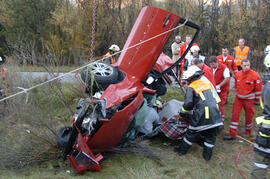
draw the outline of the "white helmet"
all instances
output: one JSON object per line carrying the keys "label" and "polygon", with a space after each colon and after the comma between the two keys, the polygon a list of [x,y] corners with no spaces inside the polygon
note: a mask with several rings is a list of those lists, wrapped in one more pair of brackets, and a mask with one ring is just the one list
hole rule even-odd
{"label": "white helmet", "polygon": [[266,55],[264,59],[264,65],[268,68],[270,68],[270,53]]}
{"label": "white helmet", "polygon": [[1,56],[0,57],[0,62],[4,61],[3,60]]}
{"label": "white helmet", "polygon": [[192,53],[201,51],[199,50],[201,49],[197,46],[192,46],[190,50],[191,52]]}
{"label": "white helmet", "polygon": [[115,52],[121,51],[120,50],[120,49],[118,45],[114,44],[110,46],[109,50],[111,50]]}
{"label": "white helmet", "polygon": [[183,80],[187,80],[195,75],[196,72],[201,71],[201,69],[195,65],[193,65],[189,67],[187,71],[184,72],[182,78]]}
{"label": "white helmet", "polygon": [[270,54],[270,45],[267,45],[264,50],[264,53],[267,54],[265,55]]}

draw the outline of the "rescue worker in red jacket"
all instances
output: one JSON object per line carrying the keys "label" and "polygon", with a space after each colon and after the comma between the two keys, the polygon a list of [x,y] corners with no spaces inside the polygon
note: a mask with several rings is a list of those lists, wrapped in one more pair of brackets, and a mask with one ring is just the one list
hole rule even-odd
{"label": "rescue worker in red jacket", "polygon": [[[180,48],[179,57],[181,57],[184,53],[190,44],[192,40],[192,36],[191,35],[187,35],[186,37],[186,41],[182,44]],[[191,55],[192,57],[190,50],[186,55],[182,62],[178,65],[180,65],[181,75],[183,72],[184,65],[186,62],[186,58],[190,58]],[[197,43],[193,43],[192,46],[196,46],[200,47],[199,46]]]}
{"label": "rescue worker in red jacket", "polygon": [[[229,56],[229,51],[228,47],[223,47],[222,50],[222,54],[218,56],[217,55],[218,62],[219,62],[227,66],[230,72],[230,76],[232,76],[233,73],[232,72],[236,73],[237,71],[238,73],[238,69],[234,61],[234,57],[230,55]],[[230,91],[230,81],[227,86],[228,87],[227,92],[227,97]]]}
{"label": "rescue worker in red jacket", "polygon": [[237,131],[239,123],[239,119],[242,108],[244,108],[246,121],[245,122],[245,132],[244,137],[249,137],[252,131],[253,118],[255,111],[255,107],[254,105],[255,101],[258,102],[261,95],[262,86],[262,82],[260,77],[258,73],[254,71],[250,68],[250,60],[246,59],[242,61],[242,70],[240,71],[235,74],[235,83],[236,95],[232,111],[232,117],[230,127],[230,131],[229,136],[224,136],[224,140],[234,140],[237,134]]}
{"label": "rescue worker in red jacket", "polygon": [[204,76],[212,83],[215,88],[216,88],[216,85],[213,73],[213,70],[201,61],[200,59],[196,58],[192,60],[192,65],[196,65],[198,67],[203,71],[204,71]]}
{"label": "rescue worker in red jacket", "polygon": [[[221,126],[223,126],[219,109],[218,109],[216,100],[213,94],[213,89],[211,83],[205,81],[200,78],[205,73],[196,66],[192,65],[183,75],[183,80],[187,81],[188,87],[185,94],[185,98],[183,106],[180,112],[180,116],[189,118],[189,126],[187,131],[179,146],[173,150],[180,155],[185,155],[194,142],[199,143],[203,146],[203,158],[206,160],[210,160],[212,155],[214,144],[215,146],[216,138]],[[191,110],[193,110],[193,114],[189,114]]]}
{"label": "rescue worker in red jacket", "polygon": [[230,78],[230,74],[229,70],[226,65],[223,64],[218,62],[217,58],[215,56],[211,56],[209,59],[209,63],[213,71],[214,77],[215,78],[216,88],[221,101],[219,104],[219,108],[222,115],[222,120],[224,123],[224,106],[227,100],[227,96],[228,92],[227,93]]}
{"label": "rescue worker in red jacket", "polygon": [[228,47],[223,47],[222,50],[222,54],[217,56],[217,58],[218,62],[223,64],[227,66],[231,74],[232,74],[233,71],[234,73],[238,71],[237,67],[234,61],[234,57],[230,55],[229,56],[229,51]]}
{"label": "rescue worker in red jacket", "polygon": [[104,62],[108,64],[112,64],[116,62],[116,60],[114,56],[113,56],[116,52],[120,51],[120,50],[119,46],[118,46],[114,44],[110,46],[109,51],[110,52],[107,52],[104,56]]}
{"label": "rescue worker in red jacket", "polygon": [[239,40],[239,46],[236,46],[234,50],[234,56],[235,60],[234,60],[236,65],[239,71],[240,69],[241,71],[241,64],[242,60],[247,59],[249,59],[250,55],[250,48],[249,46],[245,46],[245,39],[241,38]]}

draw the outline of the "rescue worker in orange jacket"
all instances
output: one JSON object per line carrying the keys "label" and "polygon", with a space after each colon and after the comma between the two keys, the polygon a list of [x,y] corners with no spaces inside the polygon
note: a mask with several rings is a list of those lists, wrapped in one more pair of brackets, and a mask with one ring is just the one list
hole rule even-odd
{"label": "rescue worker in orange jacket", "polygon": [[222,115],[222,120],[224,123],[224,115],[225,113],[224,106],[227,100],[227,96],[228,92],[227,93],[230,78],[230,74],[229,70],[226,65],[223,64],[218,62],[217,58],[215,56],[211,56],[209,59],[209,63],[213,71],[214,76],[216,85],[216,89],[221,100],[221,102],[217,104],[219,104],[219,108]]}
{"label": "rescue worker in orange jacket", "polygon": [[[267,178],[267,170],[270,166],[270,80],[267,76],[268,80],[264,85],[263,87],[261,101],[260,99],[262,110],[263,108],[263,113],[261,117],[256,118],[256,123],[260,125],[256,139],[254,146],[254,156],[253,169],[251,174],[252,178],[256,179],[260,179]],[[264,60],[264,64],[269,71],[270,67],[270,54],[266,55],[266,56]]]}
{"label": "rescue worker in orange jacket", "polygon": [[249,46],[245,46],[245,39],[241,38],[239,40],[239,46],[235,47],[234,52],[235,63],[239,71],[240,69],[241,71],[241,64],[242,60],[247,59],[249,59],[250,55],[250,48]]}
{"label": "rescue worker in orange jacket", "polygon": [[114,44],[110,46],[109,51],[110,52],[107,52],[104,56],[104,62],[108,64],[112,64],[116,62],[116,60],[114,56],[113,56],[116,52],[120,51],[120,50],[119,46],[118,46]]}
{"label": "rescue worker in orange jacket", "polygon": [[[206,160],[210,160],[212,155],[214,145],[216,141],[216,137],[220,129],[220,126],[224,126],[223,125],[220,112],[218,108],[216,100],[213,94],[213,89],[211,83],[201,79],[204,72],[197,67],[198,66],[192,65],[188,70],[184,72],[183,76],[183,80],[188,82],[188,87],[186,91],[184,103],[182,108],[180,112],[180,116],[189,118],[189,126],[187,131],[179,147],[178,147],[173,150],[180,155],[185,155],[194,142],[198,143],[203,145],[203,158]],[[193,110],[193,114],[189,114],[191,110]]]}
{"label": "rescue worker in orange jacket", "polygon": [[236,95],[232,111],[232,117],[230,127],[229,126],[230,130],[229,136],[224,136],[224,140],[234,140],[237,134],[237,130],[239,125],[239,119],[242,108],[244,108],[246,121],[245,122],[245,132],[244,137],[249,137],[252,131],[253,126],[253,118],[255,111],[255,107],[254,105],[255,101],[258,102],[261,95],[262,86],[262,82],[260,77],[258,73],[254,71],[250,68],[250,61],[247,59],[242,61],[242,70],[236,73],[235,76],[235,83]]}

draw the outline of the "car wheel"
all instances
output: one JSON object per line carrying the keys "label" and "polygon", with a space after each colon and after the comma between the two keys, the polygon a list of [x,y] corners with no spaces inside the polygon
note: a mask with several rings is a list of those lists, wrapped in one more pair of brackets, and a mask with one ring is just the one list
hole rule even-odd
{"label": "car wheel", "polygon": [[[81,76],[82,80],[88,84],[91,84],[91,81],[94,77],[94,79],[100,88],[106,89],[110,84],[114,84],[118,82],[118,71],[116,68],[106,64],[98,62],[99,63],[94,63],[90,64],[88,70],[92,72],[93,76],[92,77],[90,72],[88,72],[88,75],[85,74],[87,74],[87,70],[85,67],[82,71]],[[96,86],[94,81],[94,88],[97,88],[97,84]],[[87,80],[86,81],[86,75],[87,76],[88,76]]]}

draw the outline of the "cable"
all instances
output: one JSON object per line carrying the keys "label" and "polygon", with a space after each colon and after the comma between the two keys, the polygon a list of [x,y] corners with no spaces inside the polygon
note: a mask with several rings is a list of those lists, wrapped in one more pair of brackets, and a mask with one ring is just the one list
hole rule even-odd
{"label": "cable", "polygon": [[[94,62],[89,63],[71,71],[56,77],[39,84],[36,85],[29,88],[24,89],[24,90],[14,94],[8,96],[4,98],[0,99],[0,102],[4,102],[4,101],[19,95],[24,93],[28,92],[33,89],[48,83],[61,78],[77,71],[84,68],[93,63],[96,63],[102,60],[104,60],[104,57]],[[113,54],[112,56],[114,56],[120,53],[128,50],[142,44],[158,37],[175,30],[185,25],[188,21],[188,19],[186,19],[186,21],[184,23],[169,30],[159,34],[155,36],[145,40],[127,48]]]}

